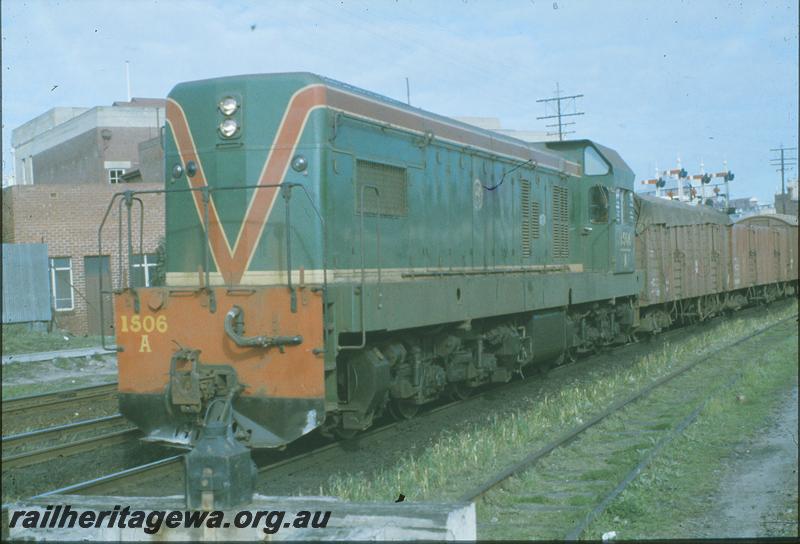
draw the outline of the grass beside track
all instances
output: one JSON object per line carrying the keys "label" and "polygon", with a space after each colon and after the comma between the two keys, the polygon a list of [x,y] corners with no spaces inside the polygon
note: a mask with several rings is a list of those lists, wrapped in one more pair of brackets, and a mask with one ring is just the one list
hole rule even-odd
{"label": "grass beside track", "polygon": [[[778,304],[766,317],[754,318],[733,317],[704,334],[694,334],[693,338],[678,345],[667,345],[639,359],[627,369],[602,379],[579,380],[555,394],[531,400],[530,408],[501,417],[488,415],[484,424],[458,431],[445,432],[440,439],[418,456],[409,456],[395,466],[369,475],[333,475],[320,490],[322,494],[330,494],[353,500],[392,501],[402,492],[409,500],[453,500],[494,473],[514,463],[567,429],[581,423],[583,418],[599,412],[616,400],[640,389],[646,384],[680,367],[688,361],[704,352],[724,346],[739,338],[797,312],[795,303]],[[492,521],[482,518],[487,513],[479,507],[479,524]],[[515,538],[530,538],[529,534],[518,534]],[[479,537],[491,537],[483,534],[479,529]]]}
{"label": "grass beside track", "polygon": [[2,324],[2,351],[3,355],[50,351],[101,346],[101,336],[74,336],[69,333],[57,331],[49,333],[30,330],[26,324]]}
{"label": "grass beside track", "polygon": [[[742,368],[743,375],[732,390],[721,392],[708,403],[698,419],[681,437],[667,447],[652,464],[586,531],[584,537],[598,539],[604,532],[615,530],[619,539],[671,538],[693,538],[720,535],[716,520],[708,520],[709,509],[714,507],[713,497],[718,490],[720,476],[726,472],[738,445],[757,435],[767,427],[776,408],[785,401],[798,382],[798,336],[790,335],[752,354],[755,363]],[[798,536],[797,483],[795,474],[792,481],[787,481],[783,507],[771,523],[760,528],[762,536]],[[792,329],[797,323],[789,323]]]}

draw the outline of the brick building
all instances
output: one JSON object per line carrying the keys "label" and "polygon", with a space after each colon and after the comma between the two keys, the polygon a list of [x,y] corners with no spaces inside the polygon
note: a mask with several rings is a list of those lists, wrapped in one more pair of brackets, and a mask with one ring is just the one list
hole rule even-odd
{"label": "brick building", "polygon": [[[143,190],[164,188],[162,183],[138,183],[128,187],[106,183],[91,183],[71,184],[62,183],[37,185],[14,186],[3,189],[2,216],[2,242],[7,243],[47,243],[50,260],[50,287],[56,325],[75,334],[99,334],[101,330],[99,280],[102,273],[103,289],[107,290],[110,283],[115,289],[128,282],[127,236],[127,217],[123,207],[123,252],[118,249],[118,230],[119,206],[115,206],[109,215],[103,233],[103,250],[101,255],[98,250],[98,228],[114,193],[127,189]],[[141,286],[153,284],[157,245],[164,232],[164,206],[163,195],[142,195],[144,210],[142,249],[139,251],[139,209],[134,205],[132,217],[134,254],[132,260],[134,284]],[[105,295],[103,308],[106,334],[111,334],[111,298]]]}

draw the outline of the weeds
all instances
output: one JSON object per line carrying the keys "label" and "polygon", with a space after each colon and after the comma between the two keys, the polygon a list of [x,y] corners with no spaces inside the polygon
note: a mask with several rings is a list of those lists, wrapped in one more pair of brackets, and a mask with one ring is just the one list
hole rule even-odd
{"label": "weeds", "polygon": [[484,425],[474,425],[463,430],[447,432],[422,453],[404,458],[394,466],[369,474],[334,474],[320,492],[356,501],[391,501],[400,489],[411,500],[452,500],[501,467],[508,465],[536,449],[536,445],[581,422],[588,412],[595,412],[655,379],[674,370],[693,357],[729,344],[737,338],[789,315],[795,311],[795,306],[787,306],[768,316],[757,320],[734,319],[710,331],[673,345],[665,344],[661,349],[640,358],[629,369],[587,384],[577,383],[554,394],[544,396],[525,410],[517,410],[508,415],[489,417]]}

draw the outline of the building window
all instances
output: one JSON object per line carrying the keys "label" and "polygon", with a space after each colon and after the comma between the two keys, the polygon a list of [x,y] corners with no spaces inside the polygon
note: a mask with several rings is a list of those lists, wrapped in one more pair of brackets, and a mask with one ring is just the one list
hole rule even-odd
{"label": "building window", "polygon": [[155,269],[157,265],[157,254],[136,254],[131,256],[131,262],[133,270],[133,287],[152,287],[155,276]]}
{"label": "building window", "polygon": [[125,169],[120,169],[114,168],[108,170],[108,179],[110,184],[116,184],[121,183],[121,178],[125,173]]}
{"label": "building window", "polygon": [[57,311],[69,311],[74,309],[74,299],[72,281],[71,257],[50,258],[51,282],[51,290],[53,298],[54,309]]}

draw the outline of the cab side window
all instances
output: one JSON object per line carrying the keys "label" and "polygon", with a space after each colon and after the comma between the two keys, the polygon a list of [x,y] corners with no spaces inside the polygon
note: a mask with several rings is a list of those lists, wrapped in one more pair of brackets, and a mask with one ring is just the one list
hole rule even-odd
{"label": "cab side window", "polygon": [[607,188],[601,185],[597,185],[590,188],[589,193],[589,215],[591,223],[608,223],[609,215],[609,193]]}
{"label": "cab side window", "polygon": [[588,176],[607,175],[610,171],[609,165],[597,151],[591,146],[587,146],[584,150],[584,174]]}

